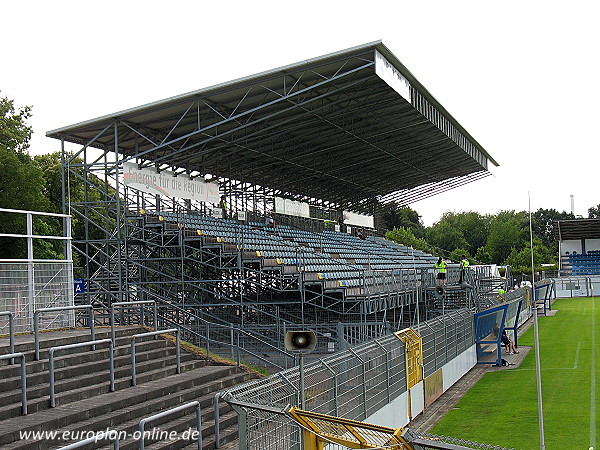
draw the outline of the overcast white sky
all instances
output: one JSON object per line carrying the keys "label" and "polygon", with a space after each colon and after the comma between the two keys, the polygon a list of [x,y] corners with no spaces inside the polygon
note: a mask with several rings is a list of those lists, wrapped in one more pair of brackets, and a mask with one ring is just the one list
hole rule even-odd
{"label": "overcast white sky", "polygon": [[161,99],[380,39],[430,92],[501,165],[491,170],[494,176],[412,205],[430,226],[446,210],[492,213],[505,209],[527,210],[527,193],[531,190],[532,206],[570,211],[570,194],[575,196],[575,212],[587,218],[587,209],[600,203],[598,180],[600,157],[598,140],[600,92],[600,67],[598,47],[600,40],[600,2],[594,1],[425,1],[245,1],[31,1],[1,1],[3,55],[0,61],[0,95],[14,99],[18,105],[33,105],[31,153],[37,154],[60,150],[59,142],[45,137],[46,131]]}

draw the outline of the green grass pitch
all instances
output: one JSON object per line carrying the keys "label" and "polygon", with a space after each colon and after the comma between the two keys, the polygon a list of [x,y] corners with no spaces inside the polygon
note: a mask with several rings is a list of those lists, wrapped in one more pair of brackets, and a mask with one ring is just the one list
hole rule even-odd
{"label": "green grass pitch", "polygon": [[[592,445],[597,449],[598,417],[596,413],[600,370],[600,356],[595,348],[600,344],[600,298],[577,298],[573,299],[558,299],[552,307],[558,310],[557,315],[539,318],[540,349],[545,446],[546,450],[586,450]],[[535,352],[533,348],[519,368],[488,372],[433,429],[431,433],[524,450],[540,449],[535,361]],[[534,329],[532,325],[519,340],[519,346],[534,346]]]}

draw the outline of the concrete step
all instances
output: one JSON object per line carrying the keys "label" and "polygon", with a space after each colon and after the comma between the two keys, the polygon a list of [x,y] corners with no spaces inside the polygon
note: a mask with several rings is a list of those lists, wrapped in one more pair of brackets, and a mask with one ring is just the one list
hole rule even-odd
{"label": "concrete step", "polygon": [[[72,392],[78,389],[95,387],[102,390],[109,379],[108,361],[104,360],[93,364],[86,364],[65,368],[55,371],[55,394],[66,392]],[[160,349],[156,351],[143,353],[136,357],[136,370],[137,380],[141,379],[141,375],[160,369],[174,374],[176,368],[175,349]],[[34,408],[34,400],[41,397],[49,398],[49,372],[27,376],[27,393],[28,407]],[[6,390],[0,399],[0,420],[5,419],[6,410],[10,405],[17,406],[21,404],[20,378],[15,383],[18,387],[12,387],[10,391]],[[128,355],[118,358],[120,365],[115,367],[115,388],[122,385],[121,379],[131,379],[131,368],[130,359]],[[191,354],[183,352],[181,356],[182,370],[192,362],[194,367],[199,367],[205,365],[205,361],[196,359]]]}
{"label": "concrete step", "polygon": [[[55,384],[55,404],[59,406],[85,399],[109,392],[109,375],[107,366],[106,373],[102,374],[96,373]],[[171,358],[163,359],[156,362],[152,361],[148,363],[141,364],[138,368],[137,379],[138,384],[163,378],[169,375],[175,374],[175,366]],[[28,398],[27,405],[29,415],[49,408],[49,383],[31,390],[31,395],[38,396],[29,400],[30,390],[27,391]],[[20,390],[11,392],[11,399],[18,399],[14,403],[4,406],[0,410],[0,420],[21,415]],[[123,390],[131,387],[131,374],[129,369],[124,368],[120,371],[115,371],[115,391]],[[181,364],[181,371],[185,372],[204,366],[205,361],[192,359]]]}
{"label": "concrete step", "polygon": [[[96,350],[92,351],[89,347],[85,346],[82,352],[63,355],[62,352],[56,354],[54,360],[55,373],[59,373],[59,369],[66,368],[72,368],[82,365],[93,365],[99,362],[103,363],[108,361],[109,346],[96,346]],[[136,344],[136,360],[143,360],[143,355],[149,351],[170,352],[175,353],[175,346],[162,339],[154,341],[147,341]],[[14,386],[16,381],[20,388],[20,364],[10,365],[0,366],[0,391]],[[28,360],[26,356],[26,369],[28,386],[36,384],[36,377],[45,373],[46,381],[49,368],[49,362],[47,359],[38,361]],[[114,348],[115,367],[130,364],[130,346],[128,345]]]}
{"label": "concrete step", "polygon": [[[91,340],[91,336],[89,328],[76,328],[78,329],[61,330],[57,331],[51,330],[40,332],[40,350],[58,346],[87,341]],[[34,349],[34,337],[33,333],[29,333],[15,336],[15,352],[32,353]],[[115,330],[116,339],[139,333],[146,332],[142,327],[122,327],[118,326]],[[103,339],[111,337],[110,327],[95,327],[95,339]],[[10,342],[9,337],[2,337],[0,340],[0,354],[5,354],[9,353],[9,346]],[[45,358],[47,358],[47,352],[42,352],[46,354]]]}
{"label": "concrete step", "polygon": [[119,424],[128,420],[136,424],[143,418],[184,402],[204,396],[205,410],[213,411],[208,405],[211,401],[215,391],[221,390],[233,384],[245,381],[250,375],[242,372],[234,366],[208,366],[177,375],[173,375],[112,393],[107,393],[96,396],[92,402],[86,400],[25,416],[0,422],[0,445],[4,448],[52,448],[51,443],[39,441],[19,441],[19,431],[63,430],[76,428],[68,425],[75,423],[77,429],[104,430],[108,427],[120,429]]}
{"label": "concrete step", "polygon": [[[114,414],[110,417],[105,416],[92,422],[77,424],[77,430],[104,430],[111,427],[110,423],[114,423],[113,428],[127,438],[120,441],[120,449],[129,449],[133,450],[138,448],[138,440],[133,438],[139,429],[139,422],[144,418],[195,400],[199,401],[201,410],[201,430],[203,438],[214,434],[214,422],[213,401],[215,393],[232,385],[245,381],[249,377],[239,373],[215,381],[204,386],[196,386],[165,399],[159,404],[148,402],[136,406],[135,415],[129,414],[127,418],[121,413]],[[145,430],[149,434],[145,440],[145,446],[164,440],[170,443],[166,448],[181,448],[172,443],[178,441],[185,446],[189,442],[179,439],[169,441],[168,436],[171,432],[182,439],[184,431],[189,433],[196,430],[196,419],[194,407],[147,424]],[[221,404],[219,415],[220,423],[225,427],[230,427],[237,424],[237,416],[228,404]],[[153,444],[151,448],[157,448]]]}

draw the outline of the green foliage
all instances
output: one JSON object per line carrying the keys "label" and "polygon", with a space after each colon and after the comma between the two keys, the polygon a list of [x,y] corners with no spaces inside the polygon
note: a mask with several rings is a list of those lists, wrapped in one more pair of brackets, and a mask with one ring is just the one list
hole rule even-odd
{"label": "green foliage", "polygon": [[[0,144],[0,173],[11,175],[0,177],[0,208],[47,211],[48,203],[43,194],[43,173],[32,161],[28,154],[13,151]],[[25,239],[0,238],[0,258],[14,259],[27,257]],[[21,214],[4,214],[3,219],[0,223],[0,233],[17,233],[24,234],[26,230],[26,217]]]}
{"label": "green foliage", "polygon": [[460,229],[452,226],[445,222],[441,221],[427,229],[425,234],[427,242],[428,242],[435,247],[442,249],[448,249],[463,248],[470,247]]}
{"label": "green foliage", "polygon": [[424,227],[420,215],[413,209],[407,206],[400,206],[395,202],[391,202],[381,206],[380,211],[381,218],[386,230],[392,230],[398,228],[409,228],[413,230],[414,235],[418,238],[423,237]]}
{"label": "green foliage", "polygon": [[32,128],[26,122],[31,116],[31,106],[26,106],[16,110],[14,105],[14,101],[5,97],[0,97],[0,149],[8,150],[15,153],[21,154],[25,153],[29,146],[29,142],[32,132]]}
{"label": "green foliage", "polygon": [[592,207],[591,206],[588,210],[588,218],[600,218],[600,204],[597,205]]}
{"label": "green foliage", "polygon": [[434,250],[424,239],[420,238],[416,238],[411,228],[399,227],[400,228],[395,228],[391,231],[387,231],[385,237],[390,240],[398,243],[404,245],[412,247],[416,249],[421,250],[425,252],[435,254]]}
{"label": "green foliage", "polygon": [[521,226],[522,217],[525,213],[517,213],[513,211],[500,211],[497,215],[492,217],[490,223],[490,229],[487,241],[485,245],[485,250],[491,259],[491,263],[499,264],[503,264],[513,248],[521,248],[525,241],[525,230]]}

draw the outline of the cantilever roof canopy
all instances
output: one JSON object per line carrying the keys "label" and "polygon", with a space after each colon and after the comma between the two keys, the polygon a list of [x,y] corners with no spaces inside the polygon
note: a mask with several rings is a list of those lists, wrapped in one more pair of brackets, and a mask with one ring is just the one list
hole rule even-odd
{"label": "cantilever roof canopy", "polygon": [[373,200],[384,201],[394,200],[407,204],[488,175],[488,162],[498,165],[485,150],[429,93],[380,41],[170,98],[47,132],[47,136],[109,151],[118,150],[121,159],[134,161],[138,164],[198,176],[208,174],[274,189],[278,194],[298,199],[318,198],[360,211]]}
{"label": "cantilever roof canopy", "polygon": [[555,238],[560,241],[569,240],[592,239],[600,239],[600,219],[572,219],[568,220],[553,221],[553,233]]}

